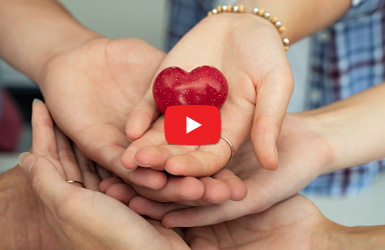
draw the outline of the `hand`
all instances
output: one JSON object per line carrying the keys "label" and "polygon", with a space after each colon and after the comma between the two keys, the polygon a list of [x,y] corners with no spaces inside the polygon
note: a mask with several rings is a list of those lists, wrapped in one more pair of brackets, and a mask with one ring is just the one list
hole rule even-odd
{"label": "hand", "polygon": [[[280,131],[281,126],[293,88],[293,80],[291,70],[280,38],[276,29],[269,23],[259,17],[246,14],[242,15],[224,13],[209,17],[203,20],[188,33],[181,40],[170,52],[163,61],[158,71],[170,66],[177,66],[189,71],[201,65],[210,65],[220,69],[227,79],[229,84],[229,91],[228,98],[221,111],[222,123],[222,135],[228,138],[237,151],[245,139],[251,134],[253,148],[261,167],[268,169],[275,169],[277,165],[276,145]],[[163,119],[157,119],[159,114],[153,100],[151,87],[145,98],[132,112],[129,117],[126,129],[127,136],[134,141],[123,155],[123,165],[130,170],[140,166],[144,166],[158,169],[163,167],[166,171],[174,175],[193,176],[209,176],[216,173],[225,166],[230,157],[230,151],[226,142],[222,140],[216,145],[196,147],[184,147],[167,144],[164,138],[163,129]],[[151,129],[146,132],[152,120],[156,120]]]}
{"label": "hand", "polygon": [[[239,185],[228,184],[210,179],[203,182],[194,178],[174,178],[168,179],[164,173],[143,168],[130,172],[121,165],[121,155],[129,144],[124,132],[124,128],[131,110],[142,98],[149,87],[155,71],[165,54],[142,41],[134,39],[125,39],[113,40],[98,38],[78,47],[58,54],[49,61],[42,74],[40,86],[45,97],[46,102],[57,125],[66,135],[70,137],[86,156],[133,185],[138,184],[142,186],[142,196],[150,192],[167,201],[209,199],[213,196],[211,190],[215,190],[214,194],[220,201],[227,200],[230,196],[239,199],[243,198],[246,192],[243,184],[238,180]],[[224,196],[216,196],[215,192],[221,192]],[[161,195],[153,191],[161,189]],[[152,191],[147,192],[146,188]]]}
{"label": "hand", "polygon": [[331,235],[340,227],[326,219],[312,202],[300,195],[297,195],[279,203],[264,212],[247,216],[234,220],[210,226],[193,228],[190,229],[186,232],[185,239],[192,249],[293,249],[333,249],[331,239],[339,237]]}
{"label": "hand", "polygon": [[77,168],[76,155],[68,151],[68,142],[59,130],[54,130],[53,124],[46,107],[43,103],[33,103],[33,145],[32,154],[25,156],[21,159],[22,166],[31,178],[32,187],[43,203],[47,218],[63,245],[68,249],[133,249],[158,247],[162,249],[188,249],[188,247],[180,237],[172,230],[163,228],[159,222],[147,221],[118,201],[102,193],[82,188],[67,182],[67,180],[82,180],[80,169]]}
{"label": "hand", "polygon": [[134,106],[139,102],[150,85],[155,71],[164,57],[164,53],[142,41],[135,39],[125,39],[113,40],[102,38],[97,38],[77,47],[57,54],[46,64],[39,82],[48,107],[57,125],[79,148],[86,156],[127,181],[134,182],[139,179],[153,179],[147,184],[154,188],[160,188],[165,185],[166,177],[159,172],[139,171],[128,173],[127,169],[123,168],[120,161],[121,155],[129,144],[124,132],[124,128],[129,114]]}
{"label": "hand", "polygon": [[43,206],[41,202],[37,197],[32,188],[28,177],[20,167],[17,166],[0,175],[0,208],[1,212],[0,221],[0,234],[2,235],[1,246],[2,249],[28,249],[54,250],[65,249],[50,226],[45,216]]}
{"label": "hand", "polygon": [[187,208],[173,203],[158,203],[138,196],[133,198],[130,202],[130,208],[137,212],[162,221],[163,225],[167,227],[190,227],[214,224],[238,218],[247,215],[263,211],[275,204],[297,193],[302,189],[322,172],[322,168],[330,161],[332,155],[329,143],[319,134],[320,128],[316,120],[307,119],[305,116],[288,114],[285,118],[280,136],[278,141],[279,163],[279,168],[274,171],[269,171],[262,168],[253,154],[250,141],[244,143],[228,167],[232,171],[243,180],[246,185],[248,192],[246,197],[241,201],[229,201],[219,204],[201,207],[191,207]]}

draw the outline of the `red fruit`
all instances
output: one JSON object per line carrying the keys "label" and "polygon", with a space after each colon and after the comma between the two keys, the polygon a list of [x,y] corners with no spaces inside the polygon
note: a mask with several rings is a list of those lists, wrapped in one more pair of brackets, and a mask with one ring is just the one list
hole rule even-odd
{"label": "red fruit", "polygon": [[177,67],[170,67],[165,69],[159,73],[154,82],[153,89],[153,96],[158,109],[164,114],[167,107],[178,105],[209,105],[221,108],[223,105],[226,99],[228,91],[228,84],[223,74],[217,69],[211,66],[202,66],[196,68],[189,73]]}

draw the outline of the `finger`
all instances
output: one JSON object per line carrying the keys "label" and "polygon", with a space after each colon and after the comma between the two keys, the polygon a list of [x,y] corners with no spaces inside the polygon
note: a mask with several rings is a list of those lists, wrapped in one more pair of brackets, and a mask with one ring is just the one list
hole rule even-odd
{"label": "finger", "polygon": [[32,151],[36,154],[44,156],[49,156],[55,158],[53,159],[58,159],[57,153],[57,149],[55,139],[55,135],[53,127],[53,122],[48,110],[45,104],[40,100],[34,99],[33,103],[32,122],[32,129],[33,127],[32,134],[33,139],[32,146]]}
{"label": "finger", "polygon": [[[67,137],[66,137],[56,126],[54,130],[55,134],[56,142],[58,155],[58,159],[61,166],[59,170],[58,168],[59,173],[63,172],[66,179],[67,180],[78,181],[83,183],[83,179],[78,163],[74,154],[72,146]],[[74,185],[81,185],[76,183],[75,183]]]}
{"label": "finger", "polygon": [[163,127],[164,118],[160,117],[153,125],[142,137],[135,141],[130,144],[123,154],[121,160],[124,167],[128,169],[134,169],[139,166],[143,166],[145,167],[148,165],[139,164],[136,160],[135,156],[138,150],[144,147],[151,145],[162,145],[167,144],[164,135]]}
{"label": "finger", "polygon": [[[171,211],[164,215],[162,222],[164,226],[169,228],[176,227],[189,227],[202,226],[216,224],[238,218],[245,215],[261,211],[267,208],[268,204],[259,201],[264,199],[255,194],[263,194],[262,190],[250,190],[249,194],[243,201],[237,201],[229,200],[220,204],[214,204],[206,206],[200,206]],[[253,182],[253,179],[248,181]]]}
{"label": "finger", "polygon": [[184,155],[188,153],[198,149],[198,146],[188,146],[168,145],[164,145],[156,146],[152,145],[150,146],[146,146],[138,150],[135,156],[135,161],[141,166],[145,166],[158,171],[164,171],[167,160],[173,156],[178,155]]}
{"label": "finger", "polygon": [[198,237],[194,238],[189,241],[187,241],[188,245],[190,246],[192,250],[204,249],[209,250],[216,250],[218,249],[218,245],[209,240],[202,237]]}
{"label": "finger", "polygon": [[70,196],[74,192],[76,192],[77,187],[66,182],[65,178],[57,171],[57,166],[47,158],[38,155],[32,154],[27,153],[22,159],[19,159],[20,164],[30,177],[33,189],[42,201],[51,211],[55,211],[55,209],[65,202],[66,198]]}
{"label": "finger", "polygon": [[[246,186],[242,180],[227,168],[224,168],[214,176],[214,179],[219,180],[226,184],[229,188],[231,193],[230,199],[235,201],[239,201],[245,198],[247,194],[247,190]],[[215,192],[219,189],[214,189]],[[215,193],[212,195],[216,195]]]}
{"label": "finger", "polygon": [[135,185],[134,188],[140,195],[148,199],[161,202],[173,202],[184,205],[195,206],[203,206],[215,203],[220,203],[231,199],[233,195],[232,191],[239,192],[234,195],[237,199],[237,196],[241,196],[240,200],[246,195],[241,192],[248,193],[245,191],[238,191],[245,189],[243,182],[234,178],[234,175],[228,170],[223,173],[221,172],[215,178],[209,177],[205,177],[197,179],[192,177],[170,177],[165,187],[160,190],[153,190],[146,188],[142,188]]}
{"label": "finger", "polygon": [[99,164],[95,163],[95,168],[100,179],[103,180],[113,176],[111,173],[101,166]]}
{"label": "finger", "polygon": [[281,127],[293,89],[293,80],[291,72],[282,72],[270,74],[270,75],[257,91],[257,99],[251,136],[254,151],[257,158],[262,167],[269,170],[274,170],[278,165],[278,158],[276,146]]}
{"label": "finger", "polygon": [[164,188],[168,181],[165,173],[146,168],[138,167],[138,168],[132,171],[127,173],[126,176],[121,177],[125,182],[134,184],[147,188],[155,190],[158,190]]}
{"label": "finger", "polygon": [[128,205],[131,199],[135,196],[136,196],[136,192],[134,190],[129,184],[123,183],[114,183],[109,186],[105,193],[111,197],[116,199],[125,204]]}
{"label": "finger", "polygon": [[157,108],[153,99],[152,90],[152,86],[147,92],[144,98],[133,110],[130,114],[126,126],[126,134],[128,138],[132,141],[139,139],[144,133],[148,128],[153,121],[158,117],[160,113]]}
{"label": "finger", "polygon": [[141,215],[145,215],[153,219],[157,220],[161,220],[164,215],[170,211],[178,209],[185,208],[186,206],[173,203],[164,203],[151,200],[145,198],[140,196],[135,196],[137,197],[132,198],[130,202],[129,201],[129,206],[132,210]]}
{"label": "finger", "polygon": [[99,177],[95,168],[95,163],[84,156],[76,146],[75,144],[74,146],[73,146],[76,158],[80,169],[83,182],[85,188],[97,191],[99,190],[99,184],[101,180]]}
{"label": "finger", "polygon": [[[224,139],[220,139],[218,143],[214,145],[200,146],[199,149],[184,155],[177,155],[168,159],[165,167],[166,171],[174,175],[192,176],[196,177],[205,176],[209,176],[215,174],[227,164],[232,154],[232,148]],[[251,121],[249,117],[252,112],[251,106],[243,109],[240,105],[234,103],[230,100],[228,100],[223,107],[221,116],[222,124],[222,130],[221,134],[227,138],[231,143],[235,151],[239,148],[241,144],[246,138],[250,130],[251,125]]]}
{"label": "finger", "polygon": [[204,178],[200,178],[200,179],[205,187],[205,192],[202,198],[202,200],[207,201],[211,203],[220,203],[224,201],[227,201],[231,196],[231,192],[230,187],[223,182],[219,180],[214,179],[211,177],[202,177]]}
{"label": "finger", "polygon": [[228,219],[228,213],[237,211],[231,211],[227,210],[223,211],[220,204],[213,204],[215,205],[205,206],[191,207],[183,209],[170,211],[163,216],[162,221],[162,225],[168,228],[179,227],[192,227],[206,225],[217,224],[224,221]]}
{"label": "finger", "polygon": [[125,144],[119,143],[116,144],[100,140],[96,140],[94,143],[100,145],[96,148],[94,156],[92,159],[103,167],[119,176],[123,176],[123,175],[127,174],[128,171],[123,166],[121,162],[121,157],[123,153],[126,148]]}
{"label": "finger", "polygon": [[95,125],[87,127],[84,129],[84,135],[72,138],[73,142],[77,145],[83,154],[108,170],[114,173],[119,176],[127,174],[128,170],[124,168],[121,162],[121,157],[124,151],[130,143],[125,136],[121,128],[110,125],[106,126],[106,124],[95,124]]}
{"label": "finger", "polygon": [[135,186],[135,189],[140,195],[152,200],[157,201],[163,202],[190,201],[198,200],[204,195],[205,188],[202,182],[195,178],[191,177],[174,177],[172,176],[168,178],[167,183],[165,187],[159,190],[153,190],[146,188]]}
{"label": "finger", "polygon": [[100,192],[106,193],[106,192],[111,185],[118,183],[123,183],[123,182],[120,178],[116,177],[110,177],[105,179],[104,179],[100,182],[99,187]]}

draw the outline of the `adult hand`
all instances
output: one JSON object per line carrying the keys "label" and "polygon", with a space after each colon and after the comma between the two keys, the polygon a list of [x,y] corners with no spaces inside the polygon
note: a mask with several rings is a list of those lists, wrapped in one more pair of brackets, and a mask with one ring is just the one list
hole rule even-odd
{"label": "adult hand", "polygon": [[261,213],[251,215],[234,220],[210,226],[191,228],[186,232],[185,239],[192,249],[292,249],[335,249],[332,240],[338,239],[338,234],[332,235],[338,231],[339,225],[329,221],[323,216],[314,204],[303,196],[297,195],[293,197],[277,204],[266,211]]}
{"label": "adult hand", "polygon": [[238,218],[247,215],[263,211],[275,204],[297,193],[302,189],[322,172],[322,168],[330,162],[332,155],[330,146],[327,140],[320,135],[319,123],[315,120],[308,119],[304,116],[288,114],[285,118],[280,136],[278,141],[279,163],[279,168],[274,171],[269,171],[262,168],[259,164],[252,150],[250,141],[244,143],[228,167],[232,171],[243,180],[246,185],[248,192],[246,197],[241,201],[229,201],[219,204],[200,207],[192,207],[186,208],[182,206],[171,203],[160,203],[137,196],[130,201],[130,208],[137,212],[162,221],[163,225],[167,227],[190,227],[214,224]]}
{"label": "adult hand", "polygon": [[28,249],[54,250],[65,249],[60,242],[55,233],[50,226],[45,216],[42,203],[37,197],[31,186],[29,179],[24,170],[17,166],[0,175],[0,208],[1,212],[0,221],[0,234],[2,235],[1,246],[2,249]]}
{"label": "adult hand", "polygon": [[81,180],[80,171],[76,161],[77,155],[65,149],[69,148],[65,136],[58,130],[54,131],[53,123],[46,107],[43,103],[35,103],[33,114],[33,145],[32,154],[22,155],[21,160],[21,165],[30,176],[33,189],[44,204],[45,215],[62,243],[68,249],[128,249],[151,248],[157,247],[161,249],[189,249],[184,241],[172,230],[163,228],[159,222],[147,221],[128,208],[122,203],[100,192],[82,188],[67,182],[67,180]]}
{"label": "adult hand", "polygon": [[39,81],[41,89],[48,107],[57,125],[80,149],[86,156],[112,172],[128,181],[134,181],[141,178],[152,178],[151,187],[164,187],[165,177],[155,171],[151,173],[140,171],[130,173],[121,165],[120,156],[129,144],[125,135],[124,130],[128,115],[132,109],[141,99],[151,82],[152,76],[163,58],[164,53],[142,41],[135,39],[125,39],[113,40],[102,38],[98,38],[76,47],[59,53],[52,57],[45,67]]}
{"label": "adult hand", "polygon": [[[244,185],[239,181],[239,186],[224,183],[220,180],[216,181],[212,178],[203,182],[194,178],[174,178],[168,179],[164,173],[143,168],[130,172],[121,165],[121,155],[129,144],[124,131],[128,116],[135,105],[140,101],[151,84],[151,80],[165,54],[143,41],[135,39],[125,39],[113,40],[102,38],[96,38],[82,45],[58,54],[48,62],[43,72],[40,85],[49,109],[57,125],[79,148],[86,156],[133,185],[138,184],[152,191],[162,189],[162,195],[154,194],[166,201],[208,199],[212,197],[210,190],[216,190],[224,195],[218,196],[220,202],[229,198],[240,199],[244,197],[246,191]],[[146,189],[144,189],[142,195],[146,195]],[[241,195],[231,195],[236,193]]]}
{"label": "adult hand", "polygon": [[[204,19],[189,32],[181,40],[169,53],[160,66],[158,71],[170,66],[177,66],[189,71],[201,65],[210,65],[219,69],[227,78],[229,85],[228,98],[221,111],[222,123],[222,135],[230,139],[236,151],[251,133],[253,148],[261,167],[268,169],[276,169],[278,161],[276,147],[281,126],[293,88],[293,79],[291,71],[282,42],[275,27],[262,18],[247,14],[222,13]],[[140,166],[152,167],[158,169],[163,167],[168,172],[174,175],[195,176],[208,176],[216,173],[225,166],[230,157],[230,150],[228,145],[223,139],[216,145],[196,147],[184,147],[166,144],[163,133],[163,119],[157,119],[159,114],[153,100],[152,93],[151,87],[146,94],[145,98],[130,114],[126,129],[127,136],[132,140],[136,140],[123,155],[123,165],[130,170]],[[153,129],[146,131],[150,123],[156,119]]]}

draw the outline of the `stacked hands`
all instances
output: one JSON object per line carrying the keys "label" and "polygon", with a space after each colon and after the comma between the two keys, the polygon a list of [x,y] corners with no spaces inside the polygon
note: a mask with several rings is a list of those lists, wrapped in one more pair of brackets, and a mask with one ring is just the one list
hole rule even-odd
{"label": "stacked hands", "polygon": [[[0,56],[39,85],[46,103],[35,101],[33,105],[33,145],[31,151],[20,155],[19,162],[26,174],[18,167],[0,175],[0,195],[6,216],[0,216],[3,239],[1,245],[8,249],[110,249],[260,249],[351,249],[380,241],[383,234],[381,227],[345,228],[326,219],[311,202],[297,193],[321,174],[383,158],[385,134],[382,126],[385,115],[384,83],[323,108],[296,114],[285,114],[293,89],[293,77],[286,53],[289,39],[294,42],[327,27],[341,17],[351,6],[351,0],[329,2],[325,1],[260,1],[242,0],[236,1],[255,14],[224,13],[232,8],[221,8],[212,11],[212,16],[203,19],[186,34],[167,55],[163,52],[138,39],[108,39],[82,26],[57,1],[41,0],[2,0],[0,4]],[[169,145],[165,140],[164,119],[153,100],[153,81],[166,68],[176,66],[189,72],[203,64],[217,68],[227,79],[227,98],[221,109],[221,135],[230,141],[220,140],[216,145],[200,146]],[[279,18],[254,6],[264,6],[282,19],[289,28],[286,32]],[[287,38],[282,39],[279,32],[284,32]],[[232,12],[242,12],[238,6]]]}
{"label": "stacked hands", "polygon": [[[324,171],[323,167],[332,161],[331,146],[322,134],[322,128],[305,114],[285,114],[293,88],[292,73],[279,35],[272,25],[259,17],[244,15],[235,19],[230,15],[220,15],[202,20],[167,55],[142,41],[134,39],[112,40],[96,36],[81,45],[53,55],[36,78],[47,103],[35,102],[33,106],[33,146],[31,154],[22,155],[20,164],[31,175],[33,187],[42,201],[46,218],[63,244],[76,249],[86,249],[85,242],[118,250],[121,245],[139,249],[147,244],[172,249],[188,248],[185,241],[193,248],[201,249],[205,247],[232,248],[246,245],[275,248],[297,246],[295,238],[272,242],[287,231],[304,230],[309,233],[300,235],[305,238],[310,237],[313,228],[320,228],[322,216],[311,202],[300,196],[282,201],[294,195]],[[175,65],[188,71],[202,65],[210,65],[219,69],[228,79],[228,97],[221,110],[222,134],[231,141],[237,154],[227,166],[230,155],[229,145],[221,139],[217,145],[203,146],[188,146],[168,145],[164,135],[164,121],[153,100],[152,83],[155,76],[163,69]],[[86,189],[70,184],[65,180],[77,180],[83,182]],[[226,229],[229,237],[215,238]],[[197,227],[183,231],[177,227]],[[76,235],[90,231],[82,238]],[[215,37],[211,35],[213,30],[219,31]],[[84,241],[84,237],[91,237],[91,241]],[[113,235],[105,234],[110,231],[118,233]],[[275,233],[266,236],[266,230]],[[137,214],[146,215],[148,220]],[[303,211],[299,216],[297,210]]]}
{"label": "stacked hands", "polygon": [[[311,245],[312,236],[316,231],[320,236],[327,232],[333,224],[323,217],[314,204],[299,195],[278,204],[266,212],[254,214],[265,209],[260,204],[258,198],[250,194],[243,202],[228,201],[220,205],[208,205],[201,208],[202,212],[187,209],[170,215],[166,223],[171,225],[190,226],[202,224],[216,224],[210,226],[187,229],[166,229],[159,221],[164,214],[174,209],[179,209],[187,206],[170,203],[158,203],[139,196],[132,187],[101,167],[86,158],[53,123],[46,105],[40,101],[35,100],[33,106],[33,142],[32,153],[23,153],[20,157],[20,164],[29,175],[33,188],[40,199],[37,206],[44,215],[39,217],[38,230],[41,236],[37,238],[42,242],[34,243],[41,249],[153,249],[157,247],[163,249],[207,249],[249,247],[253,249],[265,248],[274,249],[298,249],[299,243],[307,249]],[[243,145],[229,168],[233,171],[255,192],[266,185],[265,195],[271,196],[269,189],[275,189],[265,184],[275,179],[269,177],[269,172],[259,167],[251,148],[250,141]],[[144,219],[133,211],[146,211],[150,218]],[[252,214],[236,220],[218,223],[247,214]],[[290,126],[297,126],[295,119],[288,118]],[[296,190],[290,190],[276,199],[281,199]],[[79,180],[84,186],[77,183],[68,183],[67,180]],[[281,236],[295,234],[300,238],[292,237],[286,238]],[[290,152],[283,151],[284,158],[289,158]],[[290,141],[282,144],[282,148],[288,148]],[[285,136],[292,137],[290,128]],[[128,209],[127,204],[134,210]],[[305,150],[299,147],[298,151]],[[267,197],[261,197],[261,201]],[[47,228],[47,222],[51,227]],[[247,210],[241,208],[246,206]]]}
{"label": "stacked hands", "polygon": [[[202,211],[216,209],[221,212],[209,212],[211,221],[192,218],[188,225],[216,222],[238,217],[253,211],[262,211],[276,202],[298,191],[301,185],[295,190],[288,192],[287,188],[277,193],[276,181],[268,181],[262,175],[278,175],[263,169],[276,169],[278,162],[276,146],[281,125],[293,87],[293,80],[284,48],[277,32],[271,24],[257,17],[245,15],[237,18],[237,24],[231,16],[224,15],[206,18],[186,35],[181,40],[167,56],[142,41],[131,39],[112,40],[96,38],[80,46],[56,55],[52,58],[41,73],[42,91],[51,114],[58,126],[79,148],[86,156],[116,175],[131,186],[140,196],[150,200],[134,199],[130,205],[135,211],[144,214],[150,213],[154,204],[148,201],[162,202],[171,210],[170,201],[179,205],[201,206]],[[225,169],[231,152],[227,143],[221,139],[217,145],[203,146],[185,146],[167,145],[164,134],[164,120],[154,102],[152,91],[153,78],[163,69],[175,65],[189,71],[201,65],[210,65],[219,69],[227,77],[229,90],[227,100],[221,109],[222,125],[222,134],[228,138],[240,154],[249,149],[253,162],[242,162],[251,165],[242,167],[236,159]],[[170,227],[181,224],[179,213],[191,213],[191,207],[169,214],[165,217],[164,225]],[[269,39],[245,39],[245,31],[250,37],[250,29],[256,36],[263,31]],[[210,36],[211,30],[229,30],[216,36]],[[257,158],[252,158],[252,145]],[[248,190],[252,197],[245,199]],[[75,67],[72,63],[75,59],[79,62]],[[258,56],[269,60],[258,61]],[[231,22],[233,29],[226,29]],[[209,38],[204,41],[200,40],[202,36]],[[256,26],[256,21],[262,25]],[[62,94],[57,96],[53,92]]]}

